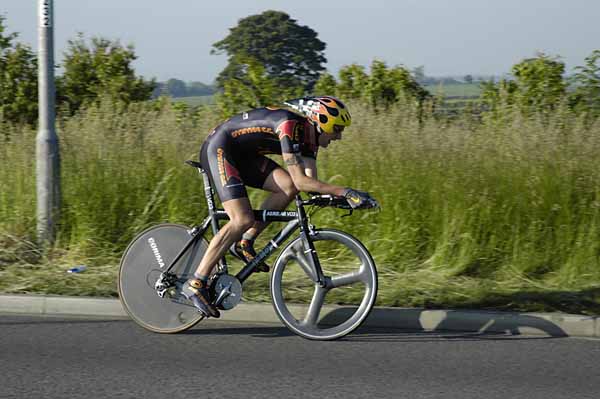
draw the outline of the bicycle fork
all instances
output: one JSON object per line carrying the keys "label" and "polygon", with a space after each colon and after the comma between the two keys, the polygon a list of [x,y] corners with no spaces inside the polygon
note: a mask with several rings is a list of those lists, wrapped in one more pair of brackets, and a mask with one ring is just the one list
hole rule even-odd
{"label": "bicycle fork", "polygon": [[319,284],[323,288],[327,287],[327,282],[322,270],[314,244],[311,238],[315,233],[313,226],[310,224],[302,203],[300,196],[296,196],[296,203],[298,211],[298,219],[300,223],[300,235],[304,250],[303,251],[309,263],[308,267],[310,268],[312,272],[311,276],[315,282]]}

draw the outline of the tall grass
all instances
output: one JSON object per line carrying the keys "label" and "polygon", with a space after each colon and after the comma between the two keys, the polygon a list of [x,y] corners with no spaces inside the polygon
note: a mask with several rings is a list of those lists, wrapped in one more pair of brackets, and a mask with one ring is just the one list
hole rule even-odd
{"label": "tall grass", "polygon": [[[102,103],[70,119],[60,120],[58,130],[61,148],[62,196],[61,222],[57,243],[58,248],[83,250],[90,248],[91,254],[99,249],[119,250],[137,230],[154,221],[164,219],[183,221],[202,210],[199,181],[189,168],[183,168],[183,160],[195,156],[209,125],[197,126],[179,121],[179,115],[167,106],[160,108],[150,105],[133,105],[127,110],[117,110],[109,103]],[[3,165],[1,183],[4,188],[0,202],[0,229],[6,233],[27,233],[33,239],[35,195],[35,133],[26,128],[20,131],[8,131],[8,140],[0,159]]]}
{"label": "tall grass", "polygon": [[[323,210],[314,216],[315,225],[341,228],[359,236],[374,255],[381,273],[380,303],[389,305],[474,306],[514,307],[531,300],[522,293],[551,292],[567,295],[583,293],[595,303],[600,281],[600,171],[597,160],[600,149],[600,124],[589,125],[563,108],[550,115],[523,116],[509,107],[501,110],[500,117],[476,121],[467,115],[452,121],[425,115],[420,123],[416,109],[407,103],[378,113],[361,104],[352,104],[354,123],[344,134],[344,139],[319,152],[319,177],[325,181],[369,191],[383,204],[381,212],[355,212],[354,216],[341,218],[343,211]],[[168,106],[136,105],[120,111],[107,102],[59,123],[62,160],[63,206],[55,260],[72,257],[115,269],[120,254],[133,235],[144,227],[160,221],[195,223],[205,214],[201,182],[194,170],[182,164],[185,159],[197,157],[199,145],[218,120],[208,109],[190,120]],[[35,131],[2,124],[5,140],[0,150],[0,236],[3,243],[0,262],[16,262],[26,243],[34,240],[35,219],[34,161]],[[262,193],[252,192],[252,200],[257,206]],[[572,303],[581,303],[581,297],[570,298]],[[549,300],[537,298],[535,304]]]}

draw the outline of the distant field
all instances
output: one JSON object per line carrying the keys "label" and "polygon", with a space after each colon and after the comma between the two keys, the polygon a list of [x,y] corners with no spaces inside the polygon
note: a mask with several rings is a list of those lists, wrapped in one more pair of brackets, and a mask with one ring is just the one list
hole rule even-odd
{"label": "distant field", "polygon": [[434,95],[442,94],[446,97],[478,97],[481,93],[481,89],[478,83],[460,83],[456,84],[452,84],[426,85],[425,87],[428,91]]}
{"label": "distant field", "polygon": [[[456,83],[454,84],[426,85],[425,87],[431,94],[435,95],[442,94],[445,98],[466,97],[479,97],[481,90],[478,83]],[[200,105],[214,104],[214,95],[207,95],[205,96],[194,96],[173,98],[173,102],[182,102],[187,104],[192,107]]]}
{"label": "distant field", "polygon": [[197,96],[183,97],[173,98],[174,103],[175,102],[182,102],[187,104],[190,106],[194,106],[210,104],[214,104],[214,96],[212,95],[207,95],[205,96]]}

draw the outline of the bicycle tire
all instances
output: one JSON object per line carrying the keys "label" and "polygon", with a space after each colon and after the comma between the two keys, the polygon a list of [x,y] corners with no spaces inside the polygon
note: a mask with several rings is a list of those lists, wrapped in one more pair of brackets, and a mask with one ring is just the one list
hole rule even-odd
{"label": "bicycle tire", "polygon": [[[349,234],[342,231],[331,229],[317,230],[312,239],[318,254],[322,268],[328,282],[328,288],[321,288],[306,269],[310,268],[304,255],[305,249],[300,237],[296,238],[285,247],[275,262],[270,281],[270,289],[275,311],[284,325],[294,333],[311,340],[335,340],[349,334],[361,325],[367,317],[375,303],[378,283],[376,266],[369,252],[360,241]],[[325,301],[335,289],[349,287],[356,291],[332,296],[331,301],[336,304],[328,307]],[[339,300],[347,305],[339,307]],[[300,267],[294,268],[295,263]]]}

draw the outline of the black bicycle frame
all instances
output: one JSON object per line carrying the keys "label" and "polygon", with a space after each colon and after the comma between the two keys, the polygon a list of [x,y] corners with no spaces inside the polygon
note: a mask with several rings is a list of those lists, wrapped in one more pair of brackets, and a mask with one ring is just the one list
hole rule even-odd
{"label": "black bicycle frame", "polygon": [[[235,277],[242,283],[255,271],[258,264],[272,254],[282,243],[286,241],[295,230],[301,228],[301,237],[305,245],[308,260],[316,275],[318,284],[325,286],[325,279],[311,237],[311,230],[301,197],[297,194],[296,199],[297,211],[263,210],[253,210],[255,220],[266,222],[278,221],[283,222],[288,222],[256,256],[256,257],[238,272]],[[210,226],[215,236],[219,230],[219,221],[230,219],[224,210],[215,208],[214,194],[208,177],[202,168],[196,166],[203,178],[205,195],[208,209],[208,215],[201,225],[195,226],[189,231],[191,238],[173,260],[165,271],[168,272],[195,242],[202,237]],[[227,274],[228,270],[225,258],[223,256],[218,263],[219,272]]]}

